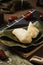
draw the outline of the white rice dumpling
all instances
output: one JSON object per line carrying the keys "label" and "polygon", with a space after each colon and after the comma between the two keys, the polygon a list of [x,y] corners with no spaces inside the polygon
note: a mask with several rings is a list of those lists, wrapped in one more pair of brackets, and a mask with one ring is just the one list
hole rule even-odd
{"label": "white rice dumpling", "polygon": [[30,35],[29,33],[28,35],[28,31],[22,28],[16,28],[18,29],[14,29],[12,33],[18,38],[20,42],[25,43],[31,43],[32,39]]}
{"label": "white rice dumpling", "polygon": [[31,36],[32,38],[36,38],[38,36],[39,32],[39,30],[34,26],[35,25],[31,23],[33,22],[30,22],[28,28],[28,33],[32,35]]}

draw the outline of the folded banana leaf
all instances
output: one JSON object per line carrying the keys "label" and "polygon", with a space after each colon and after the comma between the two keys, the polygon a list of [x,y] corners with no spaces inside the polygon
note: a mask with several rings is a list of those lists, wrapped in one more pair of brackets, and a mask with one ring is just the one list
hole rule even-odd
{"label": "folded banana leaf", "polygon": [[43,35],[43,24],[41,25],[42,24],[38,21],[37,21],[35,22],[34,23],[34,24],[39,30]]}
{"label": "folded banana leaf", "polygon": [[[14,41],[11,41],[0,38],[0,42],[3,42],[5,45],[10,46],[20,46],[25,48],[29,46],[30,45],[24,45],[20,43],[20,41],[16,38],[17,37],[13,35],[12,32],[13,29],[9,29],[11,30],[6,30],[2,33],[2,37],[5,36],[13,40]],[[43,27],[37,20],[34,24],[39,30],[41,33],[42,34],[38,37],[34,39],[33,40],[31,44],[36,44],[34,45],[41,44],[43,41]],[[42,38],[42,39],[39,43],[38,41]],[[28,27],[22,27],[26,29]]]}
{"label": "folded banana leaf", "polygon": [[0,42],[7,46],[11,47],[14,46],[19,46],[23,48],[27,48],[29,46],[21,44],[17,42],[15,42],[11,40],[6,40],[0,39]]}
{"label": "folded banana leaf", "polygon": [[[35,40],[36,41],[34,41],[30,44],[26,45],[16,42],[12,40],[7,40],[9,39],[5,40],[6,37],[2,37],[0,40],[1,43],[5,45],[10,47],[14,46],[23,47],[21,48],[26,48],[30,46],[35,46],[39,45],[43,43],[43,41],[39,41],[39,42]],[[5,39],[2,39],[3,38]]]}

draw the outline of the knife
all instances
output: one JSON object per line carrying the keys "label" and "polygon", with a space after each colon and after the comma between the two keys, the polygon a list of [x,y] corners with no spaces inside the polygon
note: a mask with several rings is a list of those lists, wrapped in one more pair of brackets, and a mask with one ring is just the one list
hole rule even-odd
{"label": "knife", "polygon": [[28,19],[31,15],[32,14],[37,10],[31,9],[33,10],[28,11],[30,12],[28,13],[24,16],[16,20],[15,20],[8,24],[0,28],[0,33],[2,30],[2,32],[7,29],[13,26],[24,19],[27,19],[28,16]]}

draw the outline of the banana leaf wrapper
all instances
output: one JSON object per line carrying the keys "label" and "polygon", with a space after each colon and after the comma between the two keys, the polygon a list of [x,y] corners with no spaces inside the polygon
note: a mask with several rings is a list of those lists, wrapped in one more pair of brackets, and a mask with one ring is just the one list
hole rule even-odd
{"label": "banana leaf wrapper", "polygon": [[[16,36],[13,35],[12,32],[13,29],[9,29],[11,30],[6,30],[2,33],[2,37],[4,37],[4,36],[9,38],[13,40],[9,40],[5,39],[7,40],[0,38],[0,42],[1,42],[6,45],[11,47],[12,46],[20,46],[24,48],[28,47],[30,44],[26,45],[21,43],[20,42],[16,37]],[[34,24],[39,30],[41,33],[41,35],[33,40],[31,44],[36,45],[43,43],[43,27],[37,20]],[[42,41],[38,42],[41,38],[42,38]],[[26,29],[28,28],[26,27],[22,27]]]}
{"label": "banana leaf wrapper", "polygon": [[[25,44],[19,43],[12,40],[6,40],[1,38],[0,41],[2,44],[6,45],[6,46],[13,47],[13,46],[18,46],[18,47],[26,48],[32,45],[32,46],[36,46],[42,44],[43,43],[43,41],[40,41],[38,40],[38,41],[36,40],[32,42],[31,44],[28,44],[28,45],[24,45]],[[4,37],[3,37],[4,38]],[[6,38],[6,37],[5,38]],[[39,41],[39,42],[38,41]]]}
{"label": "banana leaf wrapper", "polygon": [[10,40],[6,40],[0,39],[0,42],[5,45],[9,47],[18,46],[18,47],[27,48],[29,46],[21,44],[17,42]]}
{"label": "banana leaf wrapper", "polygon": [[[10,48],[11,53],[13,53],[14,54],[14,52],[19,55],[21,57],[29,60],[32,57],[32,55],[34,55],[36,51],[38,51],[43,46],[43,44],[42,44],[36,47],[36,48],[34,47],[34,49],[31,52],[30,49],[27,49],[27,50],[29,50],[28,52],[25,53],[25,52],[21,52],[21,51],[19,51],[18,49],[15,48],[14,47]],[[16,50],[15,50],[16,49]],[[25,50],[26,50],[26,49]],[[40,53],[41,53],[41,52]]]}

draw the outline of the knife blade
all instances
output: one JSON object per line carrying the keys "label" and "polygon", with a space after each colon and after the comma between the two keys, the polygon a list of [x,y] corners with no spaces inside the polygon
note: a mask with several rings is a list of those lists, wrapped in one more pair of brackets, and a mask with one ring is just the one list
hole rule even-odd
{"label": "knife blade", "polygon": [[[13,26],[24,19],[24,18],[28,17],[25,15],[25,17],[22,17],[16,20],[15,20],[8,24],[0,28],[0,32],[1,30],[2,32],[7,29]],[[29,16],[31,12],[32,13],[36,11],[36,10],[33,9],[29,11],[29,13],[30,11]]]}

